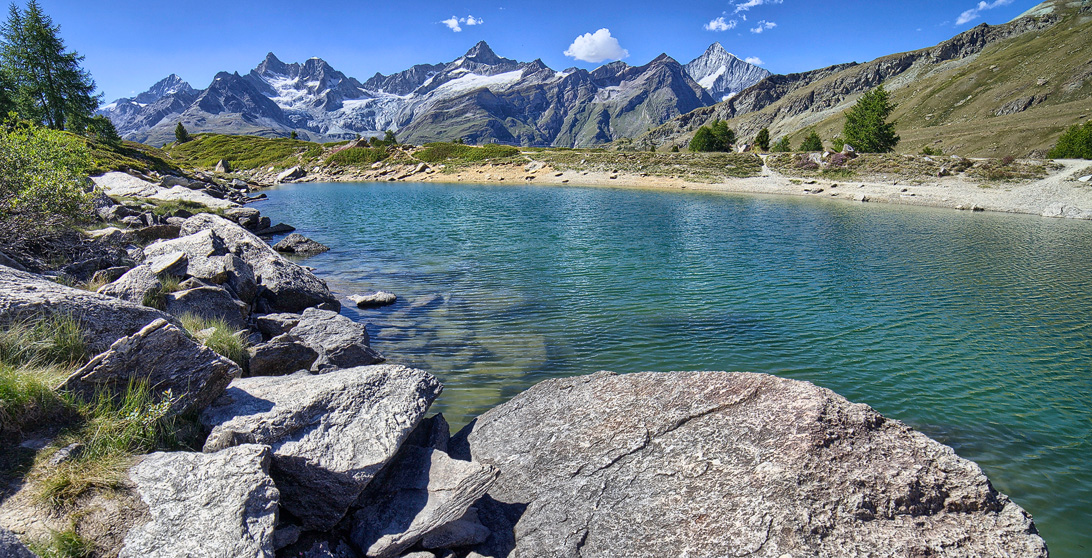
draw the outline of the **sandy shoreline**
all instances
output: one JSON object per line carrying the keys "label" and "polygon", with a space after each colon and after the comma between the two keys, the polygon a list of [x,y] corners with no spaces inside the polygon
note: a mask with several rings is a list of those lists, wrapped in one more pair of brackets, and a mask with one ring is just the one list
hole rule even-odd
{"label": "sandy shoreline", "polygon": [[1092,220],[1092,183],[1077,180],[1092,163],[1084,160],[1057,160],[1063,168],[1041,180],[1014,182],[981,182],[958,176],[935,178],[922,182],[904,177],[877,177],[834,180],[819,178],[799,178],[783,175],[764,166],[759,176],[744,178],[730,178],[714,183],[695,182],[679,178],[617,172],[559,170],[546,165],[530,170],[524,165],[487,163],[443,172],[442,166],[432,168],[425,165],[375,171],[349,172],[333,175],[319,172],[303,179],[308,182],[372,182],[381,181],[599,187],[689,191],[810,197],[859,203],[863,202],[923,206],[968,211],[985,211],[1028,214],[1052,217]]}

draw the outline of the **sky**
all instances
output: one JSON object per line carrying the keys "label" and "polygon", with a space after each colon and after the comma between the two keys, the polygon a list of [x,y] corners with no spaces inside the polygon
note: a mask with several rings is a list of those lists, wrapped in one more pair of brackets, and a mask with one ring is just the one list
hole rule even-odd
{"label": "sky", "polygon": [[362,81],[379,72],[388,75],[421,63],[451,62],[483,39],[501,56],[527,62],[540,58],[556,71],[572,67],[591,69],[616,59],[642,66],[664,52],[684,64],[701,55],[710,44],[718,41],[730,52],[779,74],[805,71],[850,61],[865,62],[884,55],[931,46],[982,23],[1003,24],[1039,3],[1035,0],[810,1],[806,0],[592,0],[456,1],[376,2],[372,0],[265,0],[261,2],[192,0],[179,2],[56,0],[38,0],[44,11],[59,25],[67,47],[85,56],[84,66],[93,76],[106,102],[140,93],[173,72],[198,89],[206,88],[218,71],[249,72],[271,51],[285,62],[299,62],[320,56],[338,70]]}

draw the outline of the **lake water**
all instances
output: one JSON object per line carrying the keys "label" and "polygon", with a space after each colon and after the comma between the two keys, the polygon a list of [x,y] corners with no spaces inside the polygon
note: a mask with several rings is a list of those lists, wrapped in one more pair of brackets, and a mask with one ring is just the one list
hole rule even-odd
{"label": "lake water", "polygon": [[1089,556],[1092,546],[1092,222],[797,199],[615,189],[417,184],[303,184],[271,189],[260,211],[333,249],[306,261],[342,296],[380,288],[400,296],[396,306],[368,311],[346,308],[342,313],[367,324],[375,347],[392,362],[424,368],[441,378],[447,388],[435,406],[456,428],[543,379],[609,370],[620,372],[686,370],[756,371],[810,381],[907,423],[980,464],[996,487],[1032,513],[1054,557]]}

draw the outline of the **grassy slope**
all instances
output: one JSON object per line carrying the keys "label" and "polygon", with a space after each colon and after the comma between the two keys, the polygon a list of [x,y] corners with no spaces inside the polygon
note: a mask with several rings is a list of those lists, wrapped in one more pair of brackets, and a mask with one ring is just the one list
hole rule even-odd
{"label": "grassy slope", "polygon": [[[886,84],[898,106],[894,116],[902,141],[899,152],[916,152],[926,145],[943,148],[945,152],[968,156],[1038,155],[1051,148],[1065,127],[1088,118],[1092,113],[1092,16],[1071,8],[1058,11],[1065,18],[1057,24],[1040,32],[1030,32],[989,46],[976,56],[947,62],[931,68],[914,68]],[[795,149],[807,133],[815,128],[829,147],[829,140],[840,133],[844,120],[844,113],[856,100],[856,94],[835,107],[785,118],[785,108],[854,74],[898,55],[892,55],[867,64],[851,67],[792,93],[765,109],[729,120],[729,125],[742,133],[744,140],[749,140],[756,122],[768,123],[775,140],[787,134]],[[998,110],[1015,99],[1037,97],[1042,101],[1023,112],[1002,116],[995,115]],[[677,140],[688,142],[690,133]]]}
{"label": "grassy slope", "polygon": [[192,141],[182,144],[171,144],[164,146],[163,150],[173,162],[188,168],[212,170],[222,158],[227,160],[234,170],[247,170],[263,167],[286,168],[314,161],[322,154],[323,149],[322,145],[306,141],[281,138],[270,139],[261,137],[213,134],[197,134]]}

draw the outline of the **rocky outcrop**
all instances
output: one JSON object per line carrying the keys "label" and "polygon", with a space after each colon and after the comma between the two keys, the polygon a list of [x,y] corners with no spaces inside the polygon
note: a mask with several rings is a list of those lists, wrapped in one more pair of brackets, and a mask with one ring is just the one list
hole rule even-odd
{"label": "rocky outcrop", "polygon": [[245,378],[236,381],[202,416],[202,423],[211,430],[204,447],[207,453],[240,444],[257,443],[274,447],[272,475],[281,493],[283,507],[300,520],[307,529],[326,530],[338,523],[371,480],[392,458],[443,388],[428,372],[397,366],[373,366],[340,370],[317,376],[299,372],[290,376]]}
{"label": "rocky outcrop", "polygon": [[303,312],[299,321],[290,331],[292,336],[318,353],[319,357],[313,364],[311,370],[315,372],[375,364],[385,360],[370,346],[369,339],[365,326],[335,312],[309,308]]}
{"label": "rocky outcrop", "polygon": [[302,255],[312,255],[327,252],[330,248],[298,233],[292,233],[272,247],[278,252]]}
{"label": "rocky outcrop", "polygon": [[146,383],[156,402],[168,401],[167,416],[202,410],[222,394],[230,382],[241,375],[240,366],[192,340],[182,330],[159,318],[135,334],[118,340],[105,352],[97,356],[70,376],[58,389],[73,393],[86,401],[93,401],[97,394],[103,391],[117,395],[123,394],[133,382]]}
{"label": "rocky outcrop", "polygon": [[30,550],[26,548],[12,532],[4,528],[0,528],[0,555],[9,558],[38,558]]}
{"label": "rocky outcrop", "polygon": [[209,320],[221,320],[229,327],[235,330],[243,330],[247,328],[246,317],[248,313],[245,304],[237,300],[225,289],[217,286],[201,286],[168,294],[165,298],[165,310],[172,315],[180,317],[188,314]]}
{"label": "rocky outcrop", "polygon": [[178,277],[184,273],[187,265],[187,260],[185,254],[174,252],[151,258],[144,263],[128,271],[116,280],[99,288],[97,292],[137,304],[145,304],[148,296],[158,289],[163,288],[163,281],[169,276]]}
{"label": "rocky outcrop", "polygon": [[179,276],[184,277],[195,278],[205,283],[222,286],[236,298],[246,303],[252,303],[259,292],[259,285],[253,269],[243,259],[229,251],[223,239],[212,230],[202,230],[179,238],[153,243],[144,248],[145,258],[161,257],[180,252],[186,256],[186,266]]}
{"label": "rocky outcrop", "polygon": [[290,182],[302,178],[306,175],[306,171],[302,167],[296,166],[284,171],[277,175],[275,182],[277,183]]}
{"label": "rocky outcrop", "polygon": [[277,518],[279,493],[268,473],[271,455],[269,447],[257,445],[242,445],[211,454],[186,452],[154,453],[143,457],[128,473],[149,510],[150,521],[129,531],[119,558],[147,558],[189,556],[234,558],[239,557],[274,557],[273,534]]}
{"label": "rocky outcrop", "polygon": [[203,191],[198,191],[178,185],[167,188],[162,187],[152,182],[121,172],[110,172],[98,177],[92,178],[96,185],[109,196],[124,197],[137,197],[167,202],[172,201],[190,202],[213,208],[225,209],[238,206],[235,202],[217,198]]}
{"label": "rocky outcrop", "polygon": [[495,534],[479,551],[484,555],[594,556],[980,556],[984,555],[1047,556],[1046,547],[1024,510],[994,490],[978,466],[918,432],[813,384],[757,374],[707,372],[617,375],[609,373],[546,381],[481,416],[467,431],[470,457],[499,467],[502,473],[482,503],[483,519]]}
{"label": "rocky outcrop", "polygon": [[482,543],[488,535],[483,525],[472,523],[476,516],[466,517],[469,507],[479,499],[496,479],[499,472],[495,467],[453,459],[440,449],[407,442],[392,461],[360,497],[361,508],[353,516],[355,527],[352,532],[352,541],[370,557],[387,558],[393,557],[428,537],[427,549]]}
{"label": "rocky outcrop", "polygon": [[301,342],[290,334],[282,334],[266,342],[255,346],[249,349],[248,376],[278,376],[290,374],[301,370],[306,371],[310,370],[319,356],[315,350]]}
{"label": "rocky outcrop", "polygon": [[64,286],[36,275],[0,266],[0,324],[9,324],[24,320],[34,320],[49,316],[67,315],[76,318],[80,324],[88,351],[93,354],[107,350],[118,339],[134,334],[156,319],[165,319],[174,323],[175,318],[162,312],[107,296]]}
{"label": "rocky outcrop", "polygon": [[269,291],[266,295],[272,310],[283,312],[300,312],[306,308],[321,305],[335,310],[340,309],[340,304],[330,291],[324,282],[305,269],[284,259],[258,237],[235,223],[214,215],[202,214],[187,219],[181,230],[181,234],[190,235],[204,231],[210,231],[220,238],[228,251],[242,259],[252,270],[260,285]]}

